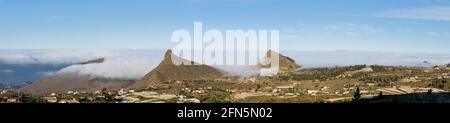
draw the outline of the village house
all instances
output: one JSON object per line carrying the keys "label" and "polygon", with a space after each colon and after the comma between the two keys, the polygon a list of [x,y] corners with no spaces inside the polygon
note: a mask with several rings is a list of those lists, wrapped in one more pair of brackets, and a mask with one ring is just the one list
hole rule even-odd
{"label": "village house", "polygon": [[450,78],[450,74],[448,73],[444,73],[440,76],[442,76],[442,78]]}
{"label": "village house", "polygon": [[345,94],[343,95],[348,94],[351,92],[348,91],[346,91],[341,94]]}
{"label": "village house", "polygon": [[253,83],[257,82],[257,79],[253,77],[251,78],[249,78],[248,81],[249,83]]}
{"label": "village house", "polygon": [[294,96],[296,94],[292,93],[286,93],[283,95],[288,96]]}
{"label": "village house", "polygon": [[61,100],[57,103],[81,103],[79,101],[74,98],[71,100]]}
{"label": "village house", "polygon": [[9,100],[8,98],[6,102],[9,103],[14,103],[18,102],[18,99],[14,98],[9,98]]}
{"label": "village house", "polygon": [[374,83],[366,83],[367,86],[376,86],[376,84]]}
{"label": "village house", "polygon": [[186,98],[186,96],[182,95],[177,96],[178,98],[177,103],[201,103],[201,101],[195,98]]}
{"label": "village house", "polygon": [[193,98],[186,99],[186,102],[191,103],[200,103],[202,102],[198,99],[194,98]]}
{"label": "village house", "polygon": [[178,84],[182,84],[184,82],[178,81],[180,80],[176,80],[175,83]]}
{"label": "village house", "polygon": [[191,92],[191,89],[189,88],[182,88],[181,91],[186,92]]}
{"label": "village house", "polygon": [[311,95],[315,95],[319,93],[319,90],[307,90],[307,93]]}
{"label": "village house", "polygon": [[329,89],[331,87],[325,86],[320,89],[321,91],[325,91]]}
{"label": "village house", "polygon": [[363,94],[368,94],[370,92],[366,90],[361,90],[360,93]]}
{"label": "village house", "polygon": [[122,88],[116,93],[119,95],[125,95],[126,93],[126,91]]}
{"label": "village house", "polygon": [[202,90],[195,90],[191,92],[193,93],[202,94],[206,93],[206,90],[200,89]]}
{"label": "village house", "polygon": [[[58,102],[57,97],[43,97],[42,99],[50,103],[57,103]],[[53,95],[53,94],[52,93],[52,95]]]}
{"label": "village house", "polygon": [[93,93],[97,95],[102,93],[101,92],[100,90],[99,90],[97,90]]}
{"label": "village house", "polygon": [[294,92],[294,90],[295,90],[293,86],[280,86],[276,87],[276,89],[272,92],[275,93],[285,93]]}
{"label": "village house", "polygon": [[4,94],[8,92],[7,90],[2,90],[0,93],[0,94]]}
{"label": "village house", "polygon": [[81,103],[77,100],[68,100],[65,102],[70,103]]}

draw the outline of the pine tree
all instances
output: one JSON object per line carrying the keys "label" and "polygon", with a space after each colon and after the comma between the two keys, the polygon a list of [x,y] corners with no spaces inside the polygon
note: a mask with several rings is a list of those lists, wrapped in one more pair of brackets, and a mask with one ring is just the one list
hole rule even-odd
{"label": "pine tree", "polygon": [[361,96],[359,87],[357,87],[354,93],[353,98],[353,102],[356,102],[360,100]]}
{"label": "pine tree", "polygon": [[384,98],[384,96],[382,92],[380,90],[378,97],[376,98],[380,99]]}

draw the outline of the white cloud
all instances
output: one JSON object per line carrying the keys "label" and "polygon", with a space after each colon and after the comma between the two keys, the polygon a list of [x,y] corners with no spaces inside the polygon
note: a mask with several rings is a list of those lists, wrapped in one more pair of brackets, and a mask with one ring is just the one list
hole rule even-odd
{"label": "white cloud", "polygon": [[[70,63],[76,63],[97,58],[105,58],[104,63],[83,65],[72,65],[55,72],[42,72],[42,75],[63,74],[68,73],[84,75],[94,75],[92,76],[115,79],[139,80],[159,64],[164,54],[164,51],[148,50],[109,50],[97,51],[75,50],[11,50],[0,50],[0,60],[11,59],[11,60],[7,62],[18,64],[43,63],[51,64]],[[339,66],[359,64],[371,64],[394,65],[405,65],[418,66],[422,61],[426,60],[434,64],[442,64],[450,62],[450,55],[446,54],[419,54],[415,53],[405,54],[388,53],[366,52],[297,52],[284,52],[282,53],[294,59],[299,64],[306,67],[319,67],[340,65]],[[234,75],[247,76],[259,74],[259,69],[251,66],[214,66]],[[12,70],[2,69],[0,72],[7,73],[13,72]]]}
{"label": "white cloud", "polygon": [[101,57],[110,56],[115,55],[110,52],[106,51],[88,50],[0,50],[0,63],[11,64],[70,64],[77,63]]}
{"label": "white cloud", "polygon": [[[331,51],[287,51],[282,53],[290,57],[305,68],[320,67],[346,66],[352,65],[363,64],[373,64],[393,66],[398,66],[402,65],[407,66],[419,66],[421,67],[425,66],[430,67],[434,65],[441,64],[447,64],[450,60],[450,54],[443,54],[433,53],[435,54],[427,53],[411,53],[389,52],[381,52],[357,51],[341,51],[337,52]],[[432,64],[423,64],[423,61],[427,61]]]}
{"label": "white cloud", "polygon": [[397,18],[404,19],[412,19],[429,20],[448,21],[450,21],[450,6],[428,6],[430,7],[418,8],[410,8],[404,9],[390,10],[379,12],[373,13],[372,16],[377,17]]}
{"label": "white cloud", "polygon": [[212,66],[214,67],[221,70],[225,71],[227,75],[235,76],[248,77],[252,76],[259,75],[262,68],[257,66],[244,65],[240,66],[236,65],[237,66]]}
{"label": "white cloud", "polygon": [[79,65],[73,65],[65,68],[57,72],[57,74],[75,73],[81,75],[90,75],[104,78],[115,79],[138,80],[157,66],[161,59],[159,59],[156,57],[150,57],[145,58],[114,58],[106,59],[104,63],[95,64]]}
{"label": "white cloud", "polygon": [[338,24],[324,26],[323,29],[325,29],[329,33],[336,34],[340,34],[350,36],[355,36],[364,35],[375,34],[379,33],[383,31],[383,29],[378,27],[373,27],[365,24],[349,23],[336,23]]}
{"label": "white cloud", "polygon": [[438,32],[426,32],[424,33],[430,36],[440,36],[442,34]]}
{"label": "white cloud", "polygon": [[[47,72],[41,74],[43,75],[48,75],[66,73],[71,73],[83,75],[91,75],[104,78],[117,79],[138,80],[155,67],[162,59],[163,51],[145,50],[0,50],[0,63],[7,64],[73,64],[99,58],[105,58],[104,63],[83,65],[72,65],[55,72]],[[2,70],[1,72],[10,72],[8,71]]]}
{"label": "white cloud", "polygon": [[120,51],[109,51],[112,55],[104,57],[105,61],[102,63],[82,65],[73,65],[65,68],[57,72],[57,74],[75,73],[81,75],[90,75],[104,78],[115,79],[138,80],[144,76],[158,65],[162,59],[163,55],[163,51],[134,51],[122,50]]}
{"label": "white cloud", "polygon": [[[112,79],[135,80],[139,80],[157,66],[162,60],[165,51],[161,50],[0,50],[0,63],[7,64],[74,64],[57,71],[50,71],[38,73],[41,75],[70,74],[87,75],[91,75],[96,77]],[[258,69],[247,66],[214,66],[225,71],[230,74],[233,75],[249,76],[258,74]],[[102,63],[82,65],[76,65],[75,63],[83,62],[89,60],[97,59],[98,58],[105,58],[105,61]],[[3,73],[11,73],[11,70],[0,70]]]}

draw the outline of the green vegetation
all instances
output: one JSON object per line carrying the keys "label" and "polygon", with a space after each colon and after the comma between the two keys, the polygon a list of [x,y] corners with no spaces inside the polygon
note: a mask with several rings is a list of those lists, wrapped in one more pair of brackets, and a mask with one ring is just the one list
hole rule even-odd
{"label": "green vegetation", "polygon": [[38,101],[38,99],[37,99],[31,95],[29,94],[19,94],[19,96],[18,101],[19,101],[23,103],[37,103]]}
{"label": "green vegetation", "polygon": [[400,81],[398,80],[402,79],[402,77],[397,75],[380,75],[376,76],[372,76],[361,78],[360,81],[368,82],[372,82],[376,83],[380,86],[388,86],[392,85],[392,82]]}
{"label": "green vegetation", "polygon": [[450,79],[435,79],[435,81],[434,79],[430,85],[430,87],[438,88],[442,89],[447,90],[450,88]]}
{"label": "green vegetation", "polygon": [[[298,81],[307,80],[318,80],[323,81],[336,79],[336,77],[343,74],[348,71],[354,71],[362,69],[366,67],[366,65],[355,65],[353,66],[341,67],[325,68],[321,68],[309,69],[302,71],[304,73],[300,74],[293,74],[291,79],[294,80]],[[361,74],[357,76],[363,76],[366,74],[362,73]]]}
{"label": "green vegetation", "polygon": [[231,93],[227,92],[219,91],[210,91],[207,93],[199,96],[200,101],[204,103],[231,103],[230,98]]}
{"label": "green vegetation", "polygon": [[371,66],[374,72],[381,73],[399,72],[405,71],[406,70],[410,70],[414,72],[419,72],[420,69],[411,68],[400,66],[385,66],[377,65],[373,65]]}
{"label": "green vegetation", "polygon": [[[425,93],[427,88],[450,90],[450,80],[445,73],[450,73],[449,69],[442,69],[405,67],[383,66],[376,65],[370,66],[372,69],[365,65],[357,65],[353,66],[325,68],[304,69],[298,71],[281,73],[277,76],[251,77],[244,78],[236,77],[226,77],[218,79],[184,79],[161,82],[159,85],[149,88],[141,90],[134,90],[127,95],[121,93],[119,97],[118,90],[109,90],[105,88],[96,92],[64,93],[37,95],[27,95],[11,91],[3,92],[0,96],[0,102],[37,103],[49,103],[49,97],[57,97],[57,102],[64,102],[75,101],[81,103],[107,103],[126,102],[134,98],[124,98],[120,96],[137,98],[143,101],[149,101],[141,96],[133,96],[133,93],[138,93],[144,91],[154,92],[161,95],[174,95],[174,98],[157,100],[169,103],[186,102],[188,104],[190,99],[203,103],[326,103],[349,103],[353,102],[357,103],[398,102],[438,102],[447,101],[450,97],[447,93],[440,94],[433,92]],[[407,88],[415,93],[402,94],[394,94],[387,91],[379,91],[379,90],[391,89],[398,90],[402,87]],[[376,95],[379,95],[375,98],[363,98]]]}
{"label": "green vegetation", "polygon": [[354,101],[355,103],[359,101],[361,97],[361,95],[359,87],[357,87],[354,93],[353,97],[352,101],[353,99],[353,103]]}

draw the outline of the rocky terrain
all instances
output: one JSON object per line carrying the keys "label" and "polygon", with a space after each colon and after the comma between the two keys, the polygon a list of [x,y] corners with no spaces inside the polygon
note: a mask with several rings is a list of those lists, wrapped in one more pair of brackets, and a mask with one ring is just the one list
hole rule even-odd
{"label": "rocky terrain", "polygon": [[158,84],[162,82],[168,82],[188,80],[194,80],[215,79],[224,76],[224,72],[216,68],[206,65],[184,65],[186,64],[177,65],[173,64],[173,61],[185,62],[194,64],[198,64],[192,61],[188,61],[184,59],[174,55],[170,49],[165,53],[164,58],[158,66],[149,73],[143,77],[140,81],[130,86],[130,88],[146,88],[146,87]]}

